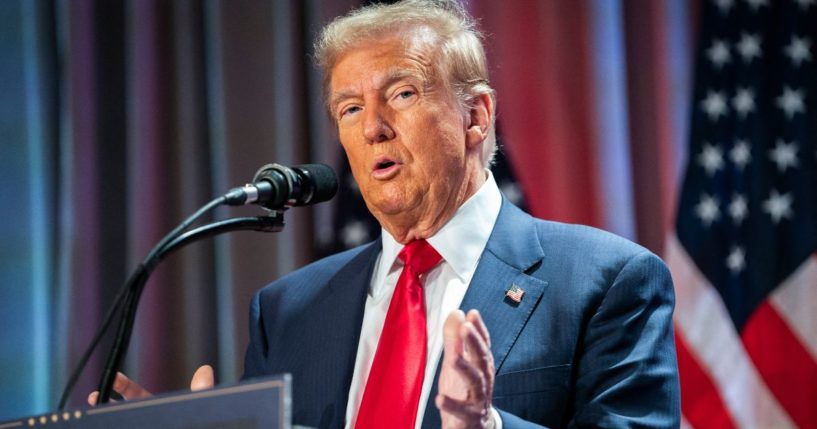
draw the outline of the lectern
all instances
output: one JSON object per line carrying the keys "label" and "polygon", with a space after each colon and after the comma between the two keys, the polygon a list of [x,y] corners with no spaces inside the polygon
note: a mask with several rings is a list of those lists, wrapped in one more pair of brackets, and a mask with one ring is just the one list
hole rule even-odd
{"label": "lectern", "polygon": [[180,392],[153,396],[146,399],[108,404],[100,407],[43,414],[0,423],[0,429],[24,428],[127,429],[162,428],[179,429],[289,429],[291,425],[290,409],[291,387],[289,374],[223,387],[194,392]]}

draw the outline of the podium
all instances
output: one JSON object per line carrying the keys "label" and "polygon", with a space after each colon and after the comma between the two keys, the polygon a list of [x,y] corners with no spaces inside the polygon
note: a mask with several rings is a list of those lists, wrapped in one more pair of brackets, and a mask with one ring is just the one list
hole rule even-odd
{"label": "podium", "polygon": [[289,429],[291,425],[291,377],[287,374],[234,385],[195,392],[181,392],[158,395],[145,399],[110,404],[82,410],[74,410],[36,415],[0,423],[0,429],[50,428],[99,429],[117,428],[124,429],[158,428],[179,429]]}

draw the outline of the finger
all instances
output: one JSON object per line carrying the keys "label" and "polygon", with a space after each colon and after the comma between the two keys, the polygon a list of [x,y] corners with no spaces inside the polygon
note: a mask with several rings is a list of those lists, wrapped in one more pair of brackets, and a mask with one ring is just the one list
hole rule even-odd
{"label": "finger", "polygon": [[131,380],[121,372],[117,372],[116,378],[114,382],[113,390],[120,394],[124,399],[134,399],[143,398],[151,396],[151,393],[138,384]]}
{"label": "finger", "polygon": [[190,386],[191,391],[197,391],[207,389],[214,387],[214,373],[213,368],[209,365],[203,365],[197,369],[192,378]]}
{"label": "finger", "polygon": [[482,399],[491,398],[494,376],[494,366],[492,353],[483,340],[483,337],[477,332],[477,328],[470,322],[466,322],[461,328],[461,335],[466,347],[469,351],[466,355],[468,362],[479,370],[481,377],[481,388],[480,393],[484,395]]}
{"label": "finger", "polygon": [[435,399],[435,404],[442,413],[448,413],[466,422],[466,426],[470,426],[475,422],[483,420],[489,417],[490,411],[481,405],[475,405],[468,402],[454,399],[440,393]]}
{"label": "finger", "polygon": [[[94,391],[87,397],[87,401],[89,405],[94,406],[98,405],[99,392],[98,391]],[[109,403],[113,403],[117,402],[117,401],[113,399],[109,399]]]}
{"label": "finger", "polygon": [[465,314],[460,310],[455,310],[448,315],[444,324],[443,330],[444,352],[444,359],[449,363],[453,363],[457,356],[463,355],[463,345],[459,333],[460,327],[465,321]]}
{"label": "finger", "polygon": [[466,316],[466,320],[472,323],[475,327],[478,332],[485,342],[488,348],[491,348],[491,343],[489,331],[484,323],[478,310],[473,309],[468,312]]}
{"label": "finger", "polygon": [[459,335],[459,329],[462,324],[466,321],[465,314],[460,310],[458,309],[451,312],[446,319],[443,330],[444,328],[443,336],[444,340],[451,340],[457,338]]}
{"label": "finger", "polygon": [[455,368],[458,374],[463,378],[466,385],[467,394],[466,399],[470,401],[480,402],[484,402],[486,398],[486,391],[485,378],[479,369],[463,358],[460,358],[456,360]]}
{"label": "finger", "polygon": [[480,382],[479,386],[480,400],[484,400],[490,397],[492,392],[494,367],[493,366],[493,357],[490,350],[484,342],[482,337],[477,331],[476,327],[471,322],[465,322],[460,330],[463,342],[468,350],[466,354],[466,359],[480,373]]}
{"label": "finger", "polygon": [[467,351],[466,358],[473,363],[485,373],[489,373],[491,369],[488,366],[492,364],[493,358],[491,352],[473,324],[469,322],[465,322],[460,328],[460,335]]}

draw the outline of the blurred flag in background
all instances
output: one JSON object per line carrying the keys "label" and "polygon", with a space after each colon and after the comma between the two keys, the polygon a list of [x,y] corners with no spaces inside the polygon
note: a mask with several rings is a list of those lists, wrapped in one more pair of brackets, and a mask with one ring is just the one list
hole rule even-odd
{"label": "blurred flag in background", "polygon": [[677,292],[676,325],[685,424],[697,427],[760,427],[764,428],[817,427],[817,225],[817,107],[815,87],[817,80],[817,0],[714,0],[703,4],[693,99],[689,156],[677,214],[676,234],[668,239],[666,257],[673,274]]}

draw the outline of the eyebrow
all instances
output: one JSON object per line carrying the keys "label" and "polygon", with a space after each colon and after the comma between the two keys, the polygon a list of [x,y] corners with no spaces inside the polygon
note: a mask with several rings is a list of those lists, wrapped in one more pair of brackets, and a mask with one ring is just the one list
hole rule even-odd
{"label": "eyebrow", "polygon": [[[415,71],[402,68],[387,70],[384,76],[377,85],[378,90],[389,87],[394,83],[407,78],[416,78],[422,82],[424,87],[426,84],[426,80]],[[329,105],[334,110],[339,103],[346,99],[358,96],[357,91],[347,90],[342,90],[332,94]]]}

